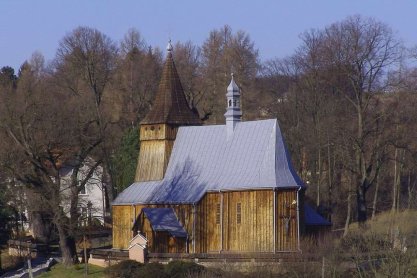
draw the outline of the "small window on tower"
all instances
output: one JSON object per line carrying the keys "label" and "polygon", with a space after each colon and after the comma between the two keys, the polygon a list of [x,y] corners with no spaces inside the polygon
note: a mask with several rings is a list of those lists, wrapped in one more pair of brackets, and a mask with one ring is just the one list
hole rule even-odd
{"label": "small window on tower", "polygon": [[229,100],[228,105],[228,107],[231,107],[232,105],[232,100]]}
{"label": "small window on tower", "polygon": [[235,98],[233,101],[233,106],[236,107],[237,105],[237,100]]}
{"label": "small window on tower", "polygon": [[217,203],[216,208],[216,224],[220,224],[221,210],[220,203]]}
{"label": "small window on tower", "polygon": [[236,216],[237,224],[241,224],[241,203],[237,203],[236,210]]}

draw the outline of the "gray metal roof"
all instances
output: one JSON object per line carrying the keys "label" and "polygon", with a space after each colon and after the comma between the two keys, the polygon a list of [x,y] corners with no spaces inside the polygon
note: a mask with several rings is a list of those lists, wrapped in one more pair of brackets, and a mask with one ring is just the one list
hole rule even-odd
{"label": "gray metal roof", "polygon": [[290,188],[303,186],[302,182],[292,167],[289,155],[284,143],[284,141],[276,119],[270,120],[250,121],[237,123],[233,133],[233,137],[227,140],[226,125],[200,126],[194,126],[180,127],[176,138],[171,156],[164,179],[160,181],[140,182],[134,183],[120,194],[112,204],[116,205],[120,204],[197,203],[206,192],[257,189]]}

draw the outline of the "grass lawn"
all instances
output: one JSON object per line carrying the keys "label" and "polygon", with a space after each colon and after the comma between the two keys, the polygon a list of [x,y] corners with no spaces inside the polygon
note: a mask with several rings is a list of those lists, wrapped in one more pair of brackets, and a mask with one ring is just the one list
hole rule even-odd
{"label": "grass lawn", "polygon": [[[57,264],[52,267],[51,266],[51,271],[49,271],[37,277],[40,277],[38,278],[57,277],[62,278],[83,277],[84,275],[84,264],[81,264],[77,265],[67,268],[65,267],[61,264]],[[95,278],[100,278],[105,277],[104,272],[104,268],[92,265],[89,265],[89,273],[88,277]]]}

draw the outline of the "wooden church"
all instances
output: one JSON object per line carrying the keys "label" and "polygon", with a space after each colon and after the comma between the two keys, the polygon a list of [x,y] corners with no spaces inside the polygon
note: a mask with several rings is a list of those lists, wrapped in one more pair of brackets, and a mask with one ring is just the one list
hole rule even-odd
{"label": "wooden church", "polygon": [[139,234],[147,240],[148,251],[158,253],[269,252],[295,251],[300,249],[300,234],[304,226],[304,187],[303,183],[293,168],[276,119],[241,122],[240,91],[233,78],[227,88],[225,111],[226,125],[203,125],[198,116],[189,109],[173,59],[171,43],[167,45],[167,55],[159,88],[153,106],[140,125],[140,149],[135,182],[117,196],[113,204],[113,248],[128,249],[130,242],[135,235]]}

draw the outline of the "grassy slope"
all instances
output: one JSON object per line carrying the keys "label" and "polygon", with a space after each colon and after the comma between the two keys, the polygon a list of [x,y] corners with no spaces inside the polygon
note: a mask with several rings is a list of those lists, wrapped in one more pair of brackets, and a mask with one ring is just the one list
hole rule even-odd
{"label": "grassy slope", "polygon": [[407,241],[410,243],[417,243],[417,210],[406,210],[399,212],[393,213],[389,211],[378,214],[374,220],[369,220],[365,225],[365,229],[359,228],[358,223],[353,223],[350,227],[350,232],[358,232],[368,234],[375,233],[373,234],[389,235],[397,231],[402,235],[407,237]]}
{"label": "grassy slope", "polygon": [[[55,264],[51,269],[51,271],[45,273],[37,277],[42,278],[53,277],[57,277],[61,278],[84,277],[84,264],[77,265],[69,268],[65,268],[62,264]],[[89,265],[89,273],[88,277],[95,278],[100,278],[105,277],[104,274],[104,268],[92,265]]]}

